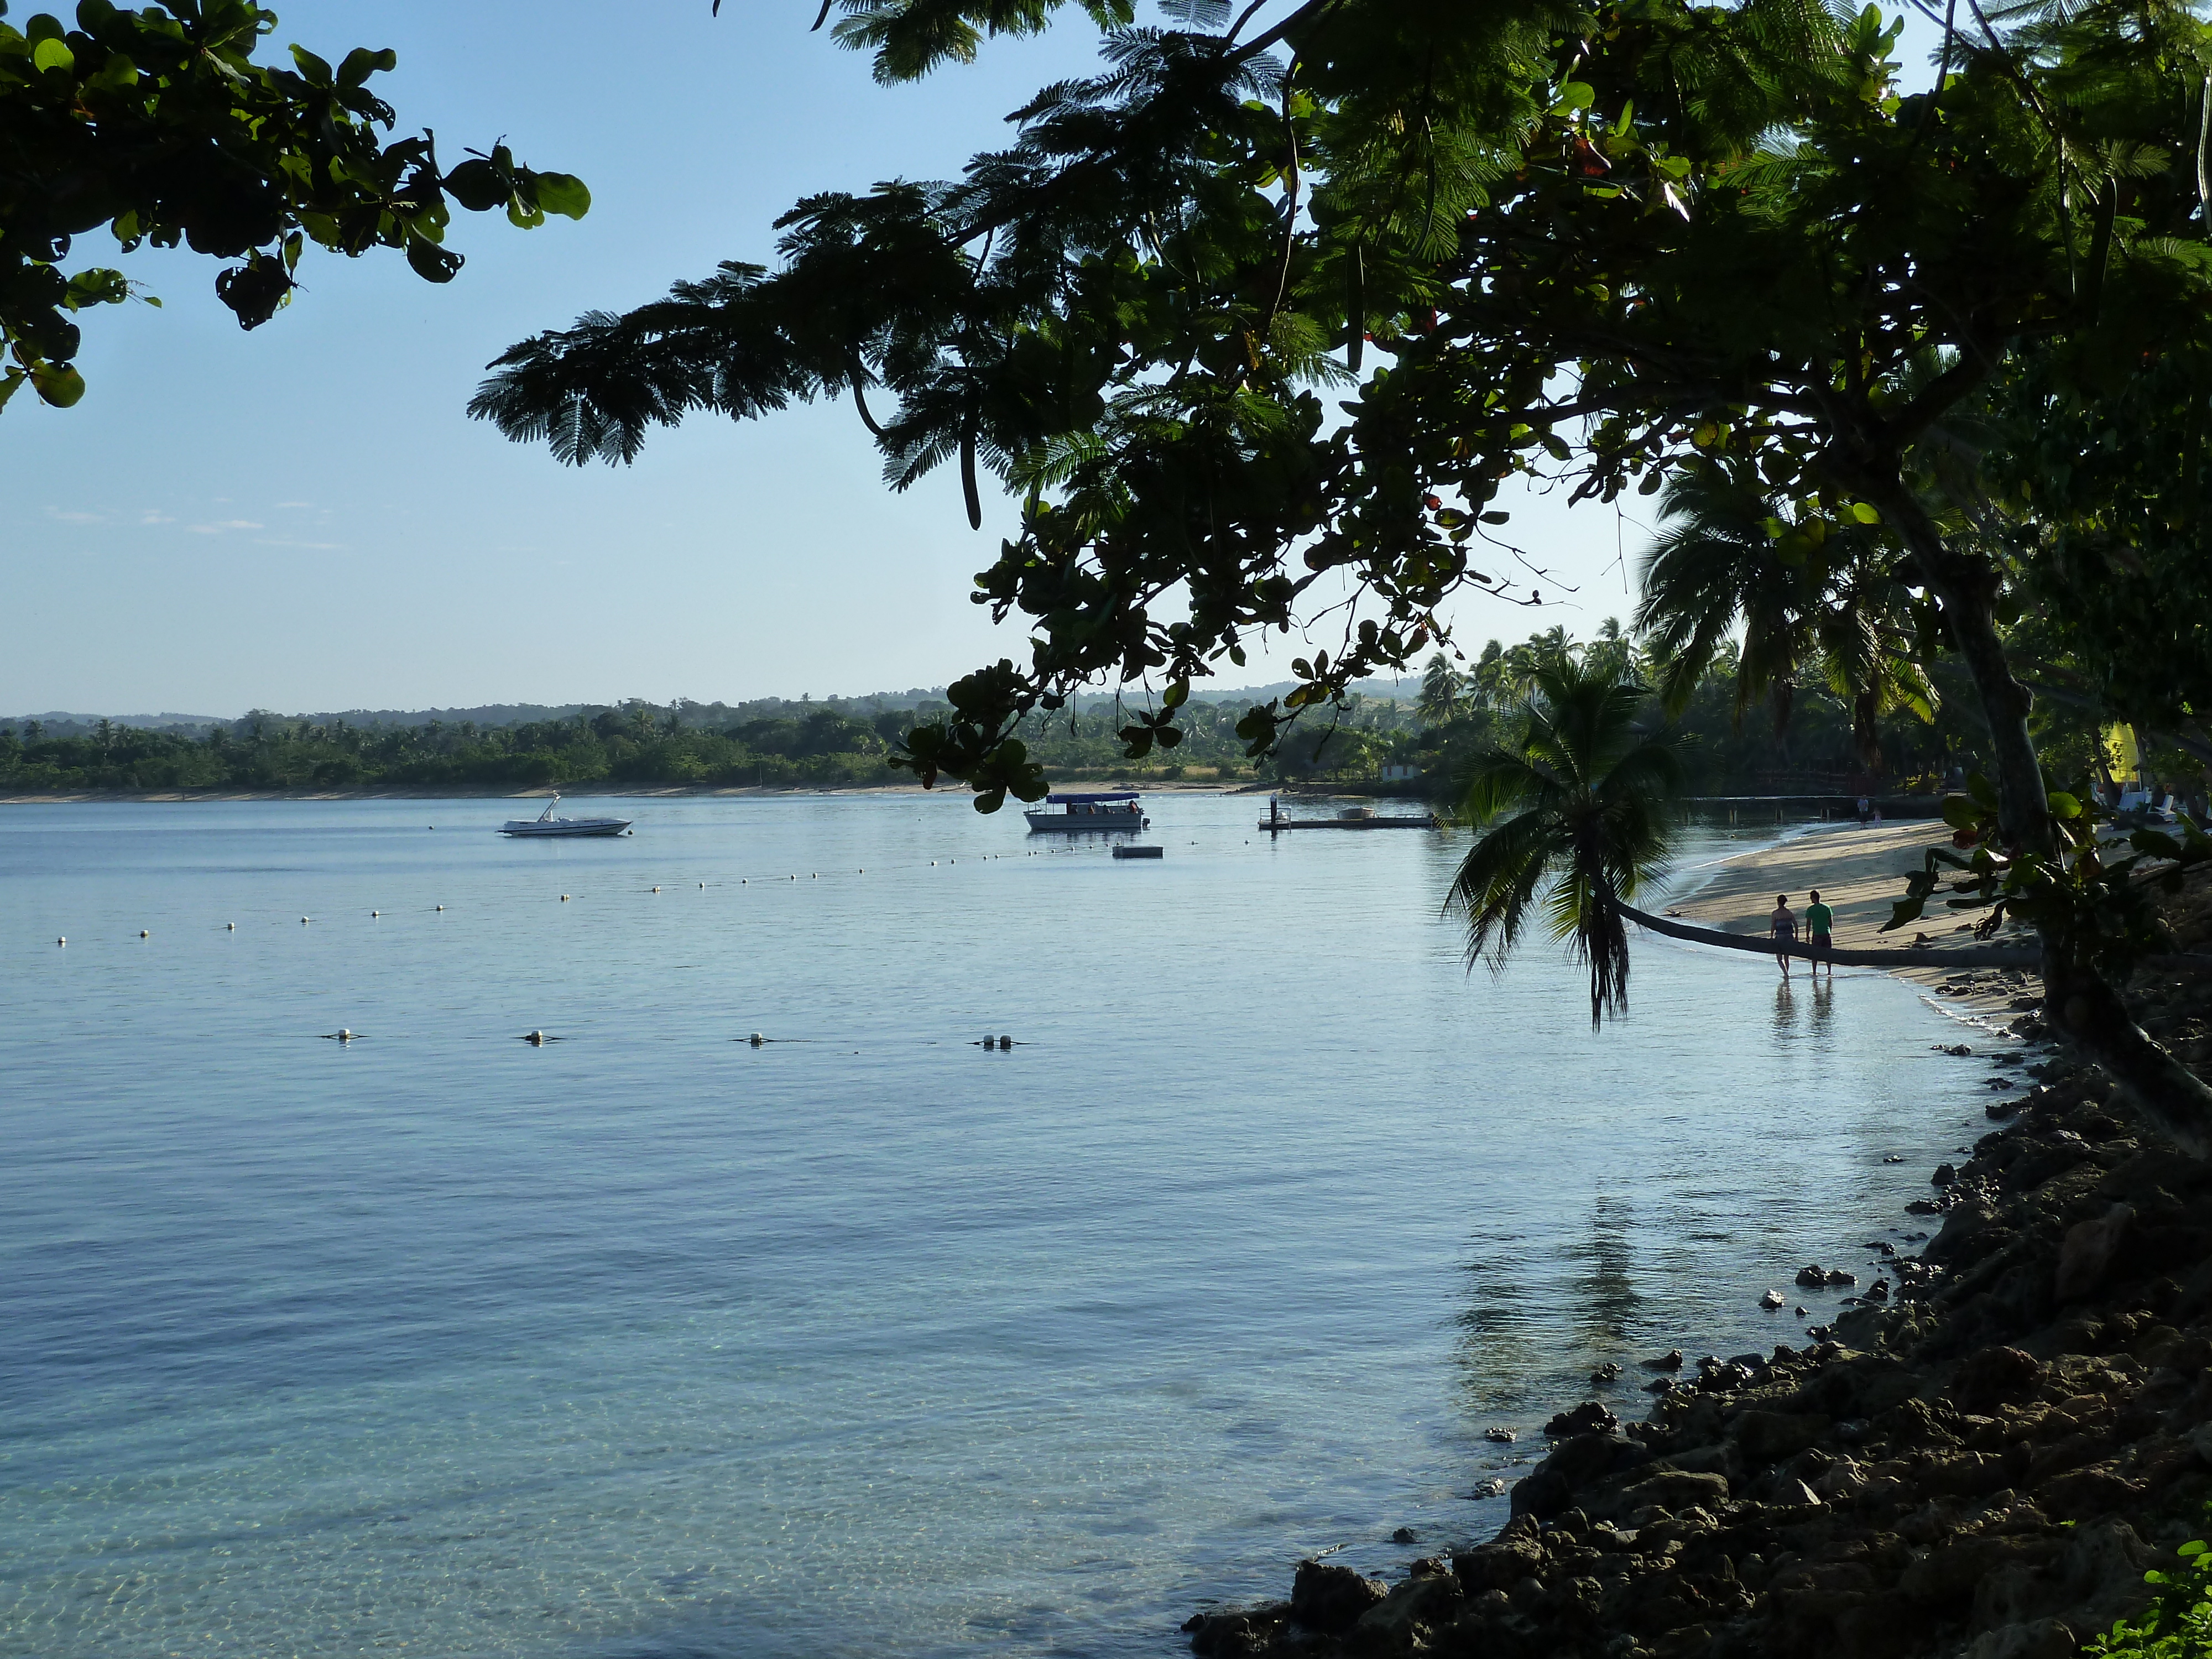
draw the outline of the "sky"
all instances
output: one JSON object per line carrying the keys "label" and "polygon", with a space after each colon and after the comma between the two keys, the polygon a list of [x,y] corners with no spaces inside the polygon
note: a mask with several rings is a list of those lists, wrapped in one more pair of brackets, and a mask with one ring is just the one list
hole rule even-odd
{"label": "sky", "polygon": [[[706,416],[652,435],[635,465],[569,469],[464,414],[486,363],[512,342],[592,309],[627,309],[728,258],[772,260],[775,217],[805,193],[898,178],[951,178],[974,151],[1005,142],[1003,116],[1048,82],[1092,70],[1097,40],[1078,15],[1040,39],[990,43],[976,62],[903,88],[876,86],[866,59],[810,32],[811,0],[647,1],[611,7],[571,0],[275,0],[283,23],[264,57],[295,40],[334,62],[354,45],[395,48],[399,67],[374,82],[409,131],[434,128],[446,157],[504,138],[526,165],[580,174],[593,191],[590,216],[522,233],[495,215],[458,215],[447,242],[469,261],[452,284],[425,284],[390,250],[354,261],[310,251],[293,304],[250,334],[213,297],[216,261],[148,250],[118,258],[104,232],[80,239],[77,262],[113,263],[163,301],[84,314],[86,398],[65,412],[20,396],[0,416],[0,569],[12,626],[0,664],[0,710],[232,715],[256,707],[284,711],[841,695],[938,684],[1024,645],[965,597],[1016,519],[1011,503],[987,499],[983,532],[969,531],[951,470],[895,495],[848,404],[801,408],[744,425]],[[1513,526],[1552,574],[1541,612],[1470,596],[1452,619],[1468,646],[1563,623],[1578,635],[1631,607],[1626,588],[1644,531],[1606,508],[1533,501]],[[1306,643],[1294,635],[1220,686],[1276,679]]]}

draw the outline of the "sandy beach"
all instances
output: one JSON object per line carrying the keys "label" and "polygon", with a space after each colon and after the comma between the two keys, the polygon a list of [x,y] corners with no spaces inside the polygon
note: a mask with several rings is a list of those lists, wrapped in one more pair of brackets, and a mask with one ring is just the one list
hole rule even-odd
{"label": "sandy beach", "polygon": [[[1862,828],[1855,823],[1823,824],[1722,862],[1708,882],[1667,909],[1668,915],[1737,933],[1763,937],[1776,895],[1785,894],[1802,920],[1809,891],[1817,889],[1835,915],[1834,943],[1843,949],[1879,950],[1910,946],[1916,933],[1925,933],[1929,949],[1972,942],[1967,926],[1936,902],[1914,927],[1887,934],[1879,931],[1905,890],[1906,874],[1923,866],[1925,848],[1946,843],[1945,830],[1938,821],[1915,821]],[[1941,969],[1899,968],[1896,971],[1931,984],[1945,977]]]}

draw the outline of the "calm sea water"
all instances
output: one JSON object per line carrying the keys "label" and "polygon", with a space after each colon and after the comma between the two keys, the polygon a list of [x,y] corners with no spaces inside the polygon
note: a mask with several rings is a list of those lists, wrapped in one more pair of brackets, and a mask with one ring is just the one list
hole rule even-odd
{"label": "calm sea water", "polygon": [[[608,843],[507,843],[496,801],[81,806],[0,810],[0,1653],[47,1656],[370,1654],[635,1659],[769,1655],[1166,1656],[1197,1604],[1283,1590],[1296,1558],[1322,1548],[1370,1571],[1495,1528],[1504,1503],[1484,1493],[1603,1360],[1802,1340],[1802,1322],[1759,1312],[1758,1293],[1899,1225],[1931,1161],[1981,1128],[1981,1068],[1929,1052],[1952,1029],[1906,985],[1866,975],[1778,994],[1771,966],[1661,944],[1639,946],[1629,1020],[1593,1036],[1578,974],[1542,945],[1502,978],[1468,974],[1438,903],[1462,840],[1417,833],[1261,836],[1253,798],[1155,797],[1158,864],[1050,847],[952,797],[641,801],[635,836]],[[1686,865],[1732,850],[1707,832]]]}

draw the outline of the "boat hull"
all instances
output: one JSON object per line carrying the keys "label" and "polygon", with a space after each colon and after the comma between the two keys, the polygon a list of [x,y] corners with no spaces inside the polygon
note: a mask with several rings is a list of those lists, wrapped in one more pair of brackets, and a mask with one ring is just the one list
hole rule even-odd
{"label": "boat hull", "polygon": [[606,819],[546,822],[532,820],[509,823],[502,830],[501,834],[516,838],[568,838],[612,836],[621,835],[629,829],[631,821]]}
{"label": "boat hull", "polygon": [[1134,832],[1148,827],[1148,819],[1139,812],[1106,812],[1076,814],[1032,811],[1024,814],[1032,832],[1071,834]]}

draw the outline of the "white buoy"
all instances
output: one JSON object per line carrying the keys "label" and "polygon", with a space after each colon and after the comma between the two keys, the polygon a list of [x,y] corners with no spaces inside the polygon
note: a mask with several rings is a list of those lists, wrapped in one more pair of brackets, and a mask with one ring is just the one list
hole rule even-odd
{"label": "white buoy", "polygon": [[437,912],[442,913],[447,908],[441,904],[434,907]]}
{"label": "white buoy", "polygon": [[149,930],[142,929],[139,936],[142,939],[150,937]]}
{"label": "white buoy", "polygon": [[560,896],[561,902],[569,902],[570,896],[564,893]]}
{"label": "white buoy", "polygon": [[343,1043],[349,1042],[353,1040],[354,1035],[348,1028],[342,1028],[336,1035],[336,1038]]}
{"label": "white buoy", "polygon": [[707,884],[702,881],[698,884],[699,888],[703,890]]}
{"label": "white buoy", "polygon": [[58,937],[57,941],[57,946],[66,946],[66,937]]}
{"label": "white buoy", "polygon": [[548,1040],[546,1035],[540,1030],[534,1030],[524,1038],[533,1046],[541,1046]]}
{"label": "white buoy", "polygon": [[373,909],[371,914],[374,920],[380,917],[380,911]]}
{"label": "white buoy", "polygon": [[235,922],[229,922],[226,924],[227,931],[235,931]]}
{"label": "white buoy", "polygon": [[301,924],[306,925],[310,924],[310,918],[304,915],[301,919]]}
{"label": "white buoy", "polygon": [[757,1032],[752,1032],[748,1038],[749,1045],[757,1048],[763,1046],[767,1041],[763,1034]]}
{"label": "white buoy", "polygon": [[660,886],[655,885],[650,890],[653,893],[657,894],[660,893],[661,890]]}

